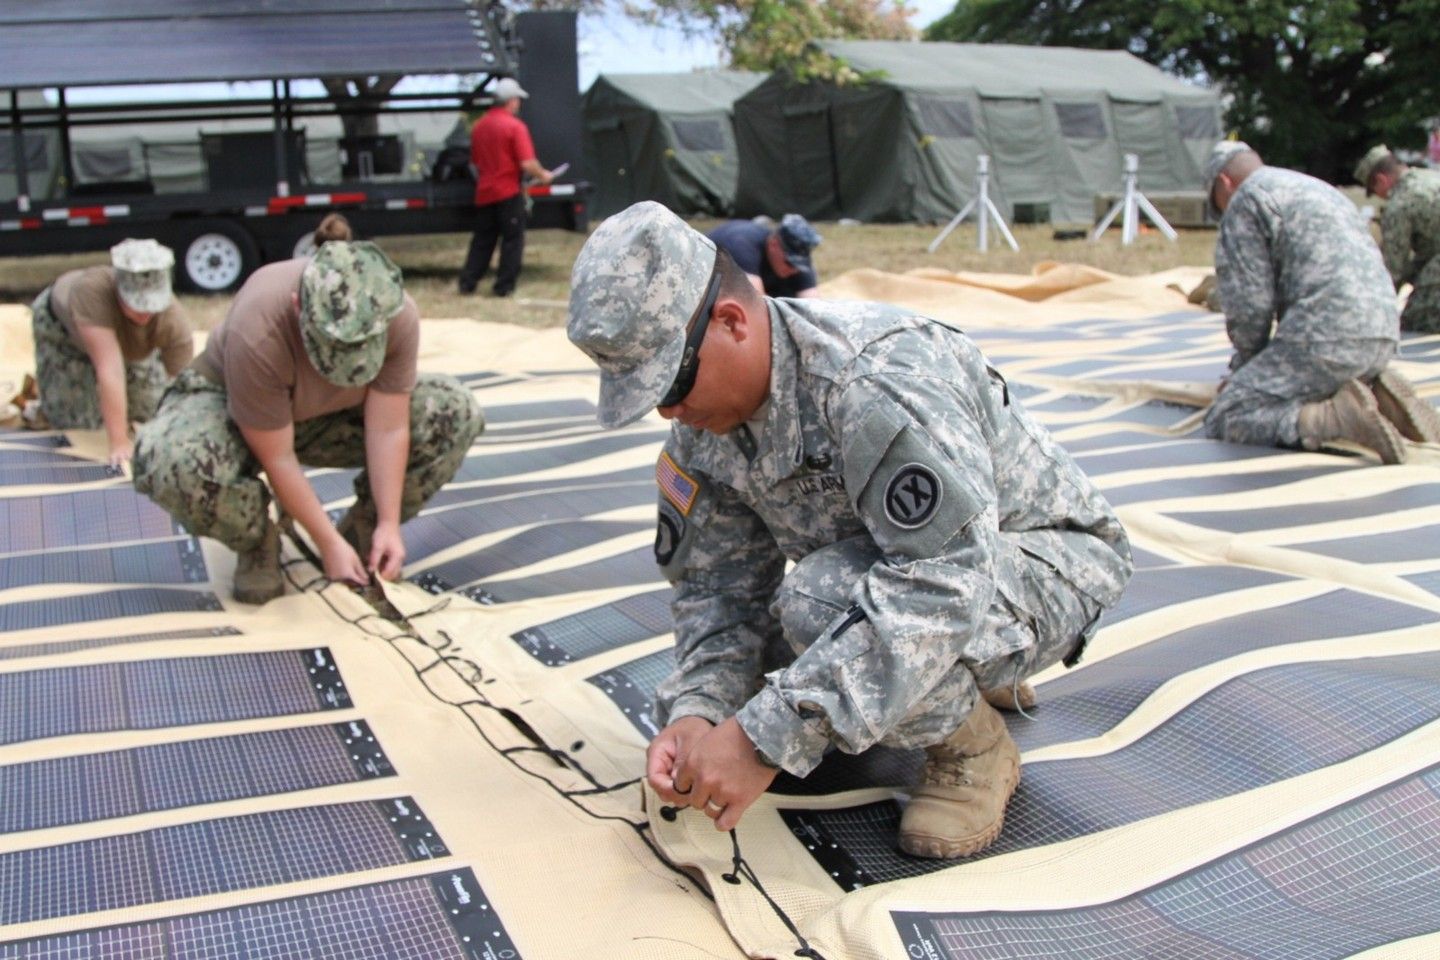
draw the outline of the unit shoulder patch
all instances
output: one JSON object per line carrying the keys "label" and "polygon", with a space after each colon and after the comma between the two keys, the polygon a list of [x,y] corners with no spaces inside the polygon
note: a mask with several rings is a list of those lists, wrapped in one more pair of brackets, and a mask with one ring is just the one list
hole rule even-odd
{"label": "unit shoulder patch", "polygon": [[902,465],[891,474],[884,491],[883,504],[886,517],[895,525],[903,529],[917,529],[927,524],[935,515],[943,497],[943,485],[940,478],[934,470],[922,464],[913,462]]}

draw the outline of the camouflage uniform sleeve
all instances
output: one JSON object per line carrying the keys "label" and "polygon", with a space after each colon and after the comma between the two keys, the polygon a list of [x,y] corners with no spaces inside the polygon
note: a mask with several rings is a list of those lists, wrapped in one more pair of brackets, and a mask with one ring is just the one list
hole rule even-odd
{"label": "camouflage uniform sleeve", "polygon": [[[674,620],[676,669],[657,689],[658,716],[664,724],[686,716],[699,716],[717,724],[733,715],[752,696],[760,682],[764,647],[780,631],[768,607],[783,574],[784,559],[763,521],[728,488],[688,469],[674,446],[668,443],[658,473],[674,468],[683,479],[680,498],[674,495],[675,485],[662,482],[655,558],[673,586],[672,615]],[[684,482],[694,483],[693,500],[684,495]]]}
{"label": "camouflage uniform sleeve", "polygon": [[1414,280],[1414,266],[1411,253],[1411,239],[1413,226],[1410,206],[1401,198],[1396,198],[1396,202],[1387,205],[1381,217],[1382,237],[1382,250],[1385,266],[1391,277],[1397,290],[1406,283]]}
{"label": "camouflage uniform sleeve", "polygon": [[[875,744],[918,704],[981,634],[982,619],[995,594],[998,521],[994,471],[975,382],[964,370],[941,363],[927,375],[877,375],[854,380],[832,406],[835,433],[844,438],[844,474],[850,497],[882,555],[850,593],[853,606],[788,667],[768,674],[766,686],[738,713],[739,722],[764,755],[791,773],[802,777],[818,764],[829,744],[855,754]],[[898,517],[886,506],[892,494],[912,481],[931,492],[926,509]]]}
{"label": "camouflage uniform sleeve", "polygon": [[1220,303],[1225,311],[1227,332],[1235,351],[1230,363],[1231,371],[1237,370],[1263,349],[1269,341],[1276,313],[1276,279],[1269,241],[1276,220],[1267,218],[1265,205],[1252,193],[1234,199],[1223,220],[1216,248],[1216,270],[1219,283]]}

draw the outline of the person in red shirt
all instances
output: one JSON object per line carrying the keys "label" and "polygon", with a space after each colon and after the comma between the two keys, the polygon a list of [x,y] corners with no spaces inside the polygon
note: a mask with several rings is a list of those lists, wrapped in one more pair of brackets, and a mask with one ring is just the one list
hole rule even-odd
{"label": "person in red shirt", "polygon": [[471,158],[476,171],[477,222],[458,284],[461,294],[472,294],[488,269],[497,240],[501,246],[493,292],[502,298],[512,293],[522,267],[526,213],[521,180],[522,173],[541,184],[549,184],[554,175],[538,163],[527,126],[517,115],[527,92],[512,78],[501,78],[493,90],[494,105],[471,127]]}

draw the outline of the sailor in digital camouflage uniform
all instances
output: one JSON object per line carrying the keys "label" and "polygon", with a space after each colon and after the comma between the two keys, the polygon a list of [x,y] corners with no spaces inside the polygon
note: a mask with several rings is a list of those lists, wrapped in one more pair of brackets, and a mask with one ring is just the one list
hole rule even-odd
{"label": "sailor in digital camouflage uniform", "polygon": [[1383,144],[1370,149],[1356,167],[1355,178],[1368,192],[1387,201],[1381,215],[1382,249],[1385,265],[1397,291],[1406,283],[1412,284],[1412,291],[1400,318],[1401,329],[1429,333],[1440,333],[1440,171],[1410,167],[1402,162]]}
{"label": "sailor in digital camouflage uniform", "polygon": [[1132,570],[1128,539],[1110,507],[1070,458],[1024,410],[974,345],[957,329],[886,305],[763,298],[729,257],[658,204],[645,202],[604,221],[587,242],[573,268],[568,335],[601,368],[600,421],[619,427],[655,409],[674,424],[656,469],[660,495],[655,558],[672,584],[677,668],[656,693],[662,729],[648,750],[648,780],[665,801],[701,808],[726,830],[782,769],[803,778],[831,748],[856,754],[878,744],[927,749],[928,763],[902,820],[900,844],[915,855],[954,858],[992,842],[1018,777],[1019,752],[981,690],[1015,691],[1028,675],[1062,660],[1074,663],[1103,610],[1116,602]]}
{"label": "sailor in digital camouflage uniform", "polygon": [[[399,529],[456,472],[475,436],[483,430],[483,418],[471,393],[450,376],[417,373],[419,311],[402,287],[400,270],[373,243],[336,241],[324,243],[312,257],[262,266],[238,291],[226,319],[211,334],[205,350],[166,393],[156,417],[138,433],[134,465],[135,484],[194,533],[215,538],[239,553],[233,594],[244,603],[263,603],[283,593],[277,528],[270,515],[271,487],[284,512],[304,527],[321,552],[325,572],[332,580],[366,583],[371,570],[390,580],[399,575],[406,551]],[[354,481],[356,501],[337,526],[333,525],[300,466],[364,467]]]}
{"label": "sailor in digital camouflage uniform", "polygon": [[1328,184],[1295,171],[1266,166],[1247,144],[1230,140],[1216,146],[1206,168],[1212,203],[1222,213],[1215,255],[1220,300],[1233,350],[1229,375],[1204,420],[1209,436],[1237,443],[1315,449],[1332,440],[1345,440],[1373,450],[1384,463],[1402,462],[1406,451],[1401,436],[1430,443],[1440,438],[1440,418],[1388,364],[1395,354],[1399,331],[1395,297],[1379,251],[1351,201]]}
{"label": "sailor in digital camouflage uniform", "polygon": [[172,251],[153,240],[128,239],[111,248],[111,264],[67,271],[37,297],[32,306],[40,414],[29,421],[32,426],[67,429],[105,429],[112,465],[131,459],[130,422],[150,419],[166,385],[193,357],[192,335],[186,313],[173,297],[171,285]]}

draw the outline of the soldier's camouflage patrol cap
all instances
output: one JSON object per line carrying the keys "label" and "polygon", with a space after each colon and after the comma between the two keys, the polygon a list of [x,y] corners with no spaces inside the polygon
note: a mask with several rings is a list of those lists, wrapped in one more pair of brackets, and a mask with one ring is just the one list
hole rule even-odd
{"label": "soldier's camouflage patrol cap", "polygon": [[1207,194],[1207,205],[1212,215],[1218,216],[1220,212],[1214,201],[1214,188],[1216,180],[1224,169],[1235,156],[1243,152],[1252,151],[1251,147],[1246,142],[1235,140],[1223,140],[1216,144],[1207,159],[1204,172],[1204,183]]}
{"label": "soldier's camouflage patrol cap", "polygon": [[126,239],[110,249],[112,265],[115,269],[117,293],[125,305],[138,312],[152,314],[164,311],[173,301],[171,271],[175,261],[171,250],[152,239]]}
{"label": "soldier's camouflage patrol cap", "polygon": [[390,319],[402,308],[404,295],[401,270],[377,246],[367,241],[332,241],[322,244],[301,275],[299,294],[300,329],[304,348],[314,367],[326,380],[339,386],[358,387],[373,381],[384,362]]}
{"label": "soldier's camouflage patrol cap", "polygon": [[1392,151],[1384,143],[1373,147],[1367,152],[1357,164],[1354,170],[1354,177],[1357,183],[1365,187],[1367,196],[1371,195],[1370,180],[1379,164],[1391,155]]}
{"label": "soldier's camouflage patrol cap", "polygon": [[645,200],[603,221],[583,246],[573,268],[567,332],[569,339],[600,367],[601,379],[598,419],[604,427],[621,427],[638,419],[657,405],[675,380],[684,350],[687,324],[703,300],[716,262],[716,246],[659,203]]}

